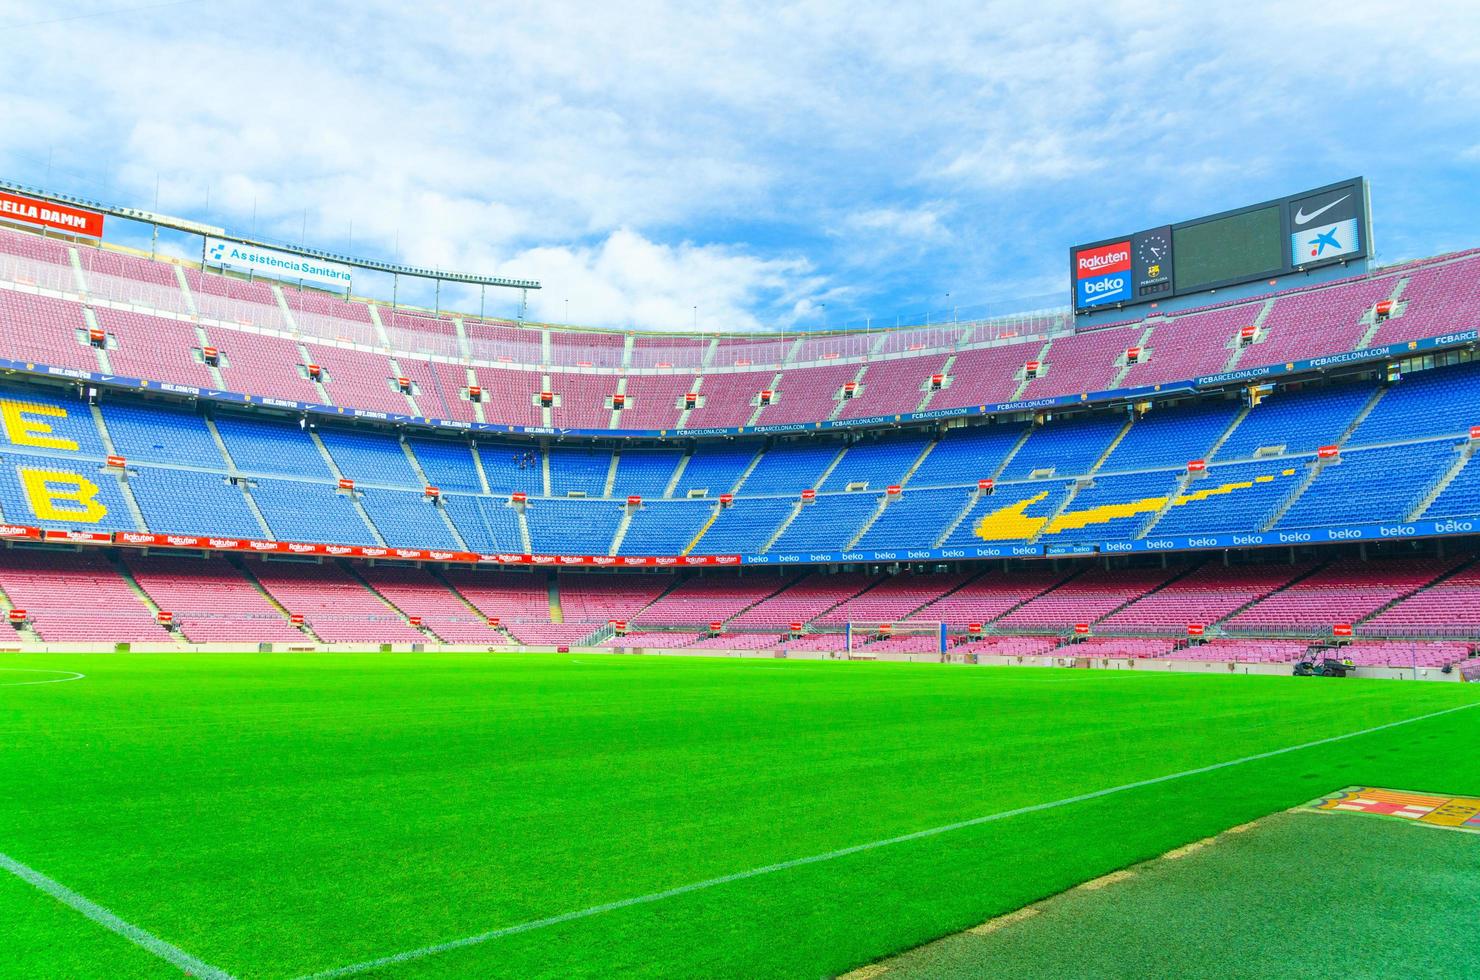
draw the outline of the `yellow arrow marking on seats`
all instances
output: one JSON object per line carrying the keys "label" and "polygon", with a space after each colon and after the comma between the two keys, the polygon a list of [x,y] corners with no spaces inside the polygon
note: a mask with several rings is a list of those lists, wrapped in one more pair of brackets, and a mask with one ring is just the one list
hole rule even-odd
{"label": "yellow arrow marking on seats", "polygon": [[[1052,518],[1026,516],[1024,511],[1049,497],[1049,491],[1045,491],[998,509],[982,517],[973,528],[977,537],[990,541],[1027,540],[1039,533],[1054,534],[1068,530],[1076,530],[1126,517],[1154,513],[1168,504],[1168,496],[1142,498],[1134,501],[1100,505],[1075,511],[1068,511]],[[1171,497],[1171,506],[1183,506],[1275,481],[1275,475],[1259,475],[1250,480],[1231,482]],[[1294,468],[1280,471],[1279,477],[1294,476]]]}

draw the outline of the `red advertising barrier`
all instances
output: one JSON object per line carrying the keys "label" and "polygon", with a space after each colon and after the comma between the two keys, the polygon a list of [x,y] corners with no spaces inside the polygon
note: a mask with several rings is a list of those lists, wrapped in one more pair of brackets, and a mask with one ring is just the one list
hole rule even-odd
{"label": "red advertising barrier", "polygon": [[629,495],[627,498],[627,506],[632,507],[637,507],[641,505],[642,499],[640,495]]}
{"label": "red advertising barrier", "polygon": [[353,490],[355,485],[354,480],[347,478],[339,478],[338,483],[338,489],[343,490]]}
{"label": "red advertising barrier", "polygon": [[1207,469],[1205,460],[1197,459],[1199,460],[1192,460],[1187,463],[1187,472],[1203,472]]}
{"label": "red advertising barrier", "polygon": [[979,491],[989,491],[993,489],[995,485],[994,479],[988,478],[984,479],[979,479],[977,486]]}
{"label": "red advertising barrier", "polygon": [[431,485],[427,485],[424,489],[424,495],[429,498],[440,498],[440,490],[438,487]]}
{"label": "red advertising barrier", "polygon": [[15,608],[8,611],[8,620],[12,623],[22,623],[26,621],[27,617],[27,610],[19,608]]}
{"label": "red advertising barrier", "polygon": [[1338,637],[1350,637],[1354,634],[1351,624],[1346,624],[1338,623],[1333,626],[1333,636]]}
{"label": "red advertising barrier", "polygon": [[423,617],[419,615],[412,615],[408,617],[409,624],[415,627],[421,627],[423,624]]}
{"label": "red advertising barrier", "polygon": [[511,502],[516,503],[525,503],[527,500],[527,493],[523,492],[515,492],[511,494]]}
{"label": "red advertising barrier", "polygon": [[126,465],[126,457],[119,455],[108,455],[106,458],[106,465],[111,468],[124,468]]}
{"label": "red advertising barrier", "polygon": [[800,633],[803,628],[803,623],[799,621],[793,621],[789,623],[789,631],[793,633]]}
{"label": "red advertising barrier", "polygon": [[728,507],[733,504],[734,496],[730,493],[725,493],[720,495],[719,499],[721,506]]}
{"label": "red advertising barrier", "polygon": [[404,393],[409,393],[411,390],[411,382],[409,378],[403,377],[399,377],[396,379],[398,389]]}
{"label": "red advertising barrier", "polygon": [[1200,624],[1188,624],[1186,628],[1187,635],[1191,637],[1200,637],[1205,635],[1205,626]]}
{"label": "red advertising barrier", "polygon": [[902,485],[891,485],[886,488],[886,495],[892,497],[898,497],[902,492]]}
{"label": "red advertising barrier", "polygon": [[968,623],[968,633],[975,635],[981,635],[983,631],[983,624],[979,622]]}
{"label": "red advertising barrier", "polygon": [[169,611],[161,610],[156,613],[156,620],[158,624],[166,626],[172,625],[174,620],[173,613]]}
{"label": "red advertising barrier", "polygon": [[1090,633],[1090,627],[1088,623],[1076,623],[1073,628],[1074,633],[1077,635],[1086,635]]}
{"label": "red advertising barrier", "polygon": [[1318,448],[1317,455],[1319,459],[1325,459],[1338,457],[1340,451],[1338,446],[1334,445],[1326,445]]}
{"label": "red advertising barrier", "polygon": [[1127,350],[1126,354],[1127,362],[1133,364],[1138,362],[1143,349],[1139,347],[1132,347]]}
{"label": "red advertising barrier", "polygon": [[939,389],[943,387],[944,375],[937,373],[930,376],[930,383],[933,389]]}
{"label": "red advertising barrier", "polygon": [[501,618],[496,616],[488,617],[487,621],[487,625],[492,628],[499,628],[501,624]]}
{"label": "red advertising barrier", "polygon": [[305,621],[305,616],[302,614],[290,614],[290,624],[296,626],[304,625]]}
{"label": "red advertising barrier", "polygon": [[625,407],[625,394],[621,393],[614,393],[612,396],[612,407],[615,409],[619,409]]}
{"label": "red advertising barrier", "polygon": [[1393,300],[1381,300],[1375,306],[1375,313],[1380,317],[1386,317],[1392,314],[1394,306]]}
{"label": "red advertising barrier", "polygon": [[1244,340],[1252,340],[1256,337],[1257,329],[1254,325],[1241,327],[1239,337]]}
{"label": "red advertising barrier", "polygon": [[467,391],[469,399],[476,402],[481,400],[482,390],[481,386],[473,385],[468,387]]}
{"label": "red advertising barrier", "polygon": [[39,539],[42,535],[41,530],[37,528],[17,525],[0,524],[0,538],[18,538]]}
{"label": "red advertising barrier", "polygon": [[723,631],[723,625],[722,621],[709,621],[708,628],[709,632],[717,634]]}
{"label": "red advertising barrier", "polygon": [[816,489],[803,489],[800,495],[802,500],[814,500],[816,497]]}
{"label": "red advertising barrier", "polygon": [[1480,441],[1480,425],[1476,425],[1471,427],[1469,431],[1469,437],[1471,441]]}
{"label": "red advertising barrier", "polygon": [[94,212],[0,190],[0,218],[64,232],[94,238],[101,238],[103,234],[104,215]]}
{"label": "red advertising barrier", "polygon": [[42,540],[50,542],[54,541],[76,543],[109,544],[112,540],[112,535],[107,532],[99,532],[68,530],[48,530],[43,531]]}
{"label": "red advertising barrier", "polygon": [[1037,360],[1031,360],[1026,362],[1025,366],[1026,370],[1029,374],[1035,374],[1041,369],[1041,362]]}

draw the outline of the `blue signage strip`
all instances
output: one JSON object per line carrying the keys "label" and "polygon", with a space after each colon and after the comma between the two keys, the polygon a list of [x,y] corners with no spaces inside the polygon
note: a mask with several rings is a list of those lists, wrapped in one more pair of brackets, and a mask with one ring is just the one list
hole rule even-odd
{"label": "blue signage strip", "polygon": [[581,437],[661,439],[825,431],[1012,413],[1122,401],[1134,401],[1238,383],[1250,383],[1355,363],[1383,361],[1477,342],[1480,331],[1468,330],[1412,341],[1269,366],[1245,369],[1163,384],[975,406],[955,407],[921,412],[790,424],[662,430],[612,429],[585,429],[510,425],[438,419],[308,403],[51,366],[29,362],[0,359],[0,370],[49,377],[59,377],[118,388],[167,392],[228,404],[257,405],[335,418],[367,419],[401,425],[493,435],[548,435]]}

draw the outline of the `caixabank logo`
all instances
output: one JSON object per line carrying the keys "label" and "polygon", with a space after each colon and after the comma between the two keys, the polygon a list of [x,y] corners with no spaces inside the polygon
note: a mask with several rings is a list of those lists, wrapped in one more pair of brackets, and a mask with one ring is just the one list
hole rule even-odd
{"label": "caixabank logo", "polygon": [[1132,296],[1131,272],[1132,262],[1131,242],[1127,240],[1081,250],[1075,254],[1076,305],[1081,308],[1129,300]]}

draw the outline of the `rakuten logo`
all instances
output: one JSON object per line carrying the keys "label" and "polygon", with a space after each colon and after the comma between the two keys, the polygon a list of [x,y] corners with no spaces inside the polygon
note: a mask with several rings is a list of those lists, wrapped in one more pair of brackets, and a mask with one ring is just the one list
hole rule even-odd
{"label": "rakuten logo", "polygon": [[1126,271],[1131,268],[1131,252],[1129,240],[1080,251],[1076,257],[1076,270],[1078,280],[1109,273]]}

